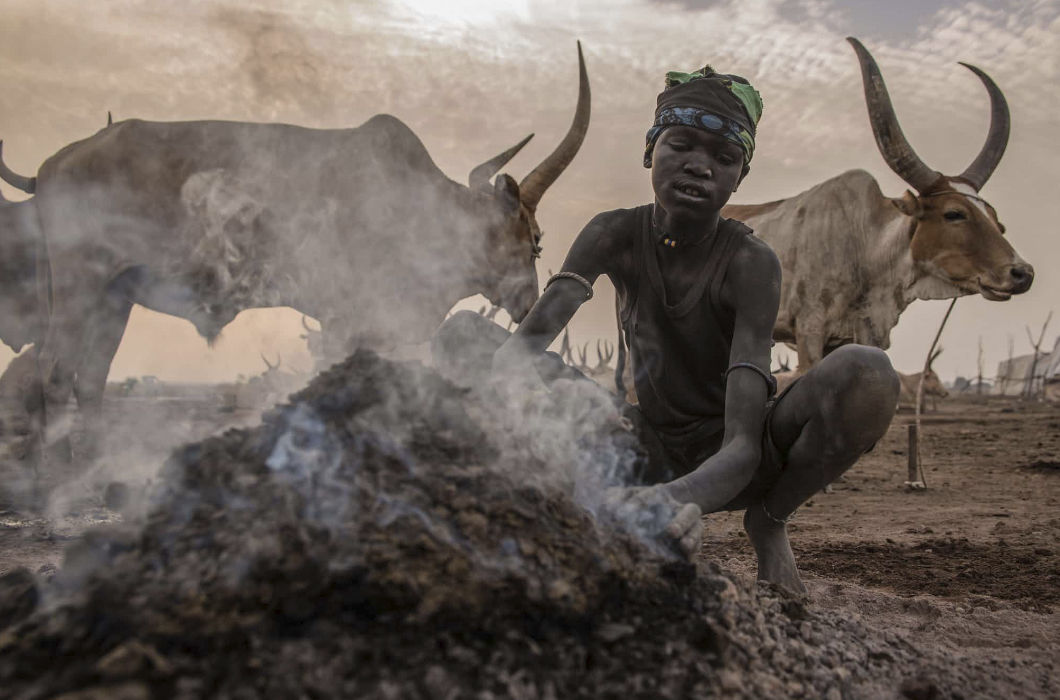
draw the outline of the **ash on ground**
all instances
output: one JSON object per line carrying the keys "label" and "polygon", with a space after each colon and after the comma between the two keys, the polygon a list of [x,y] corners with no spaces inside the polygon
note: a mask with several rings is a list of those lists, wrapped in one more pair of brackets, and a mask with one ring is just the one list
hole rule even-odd
{"label": "ash on ground", "polygon": [[0,579],[0,694],[14,698],[405,698],[745,697],[750,698],[1001,697],[1012,689],[998,669],[967,668],[941,650],[918,650],[905,641],[765,587],[738,586],[710,561],[683,563],[651,537],[594,517],[593,489],[622,477],[633,451],[608,420],[584,416],[568,435],[533,435],[593,408],[596,399],[568,401],[584,390],[575,384],[553,395],[537,395],[512,419],[511,407],[454,385],[419,364],[395,364],[363,351],[338,364],[264,418],[260,428],[233,431],[178,450],[167,463],[142,521],[94,530],[68,550],[64,565],[48,583],[21,569]]}

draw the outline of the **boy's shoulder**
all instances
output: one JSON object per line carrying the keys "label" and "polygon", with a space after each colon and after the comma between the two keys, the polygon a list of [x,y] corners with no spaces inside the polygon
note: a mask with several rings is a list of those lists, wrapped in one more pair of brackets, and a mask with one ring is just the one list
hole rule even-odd
{"label": "boy's shoulder", "polygon": [[630,234],[640,229],[643,224],[644,217],[652,206],[648,204],[631,208],[615,209],[598,213],[590,221],[587,227],[592,227],[601,231],[614,235]]}
{"label": "boy's shoulder", "polygon": [[763,240],[755,235],[752,229],[736,219],[726,219],[727,225],[736,231],[742,234],[733,255],[732,262],[736,264],[738,270],[743,268],[753,275],[768,273],[780,274],[780,266],[779,259],[771,247]]}
{"label": "boy's shoulder", "polygon": [[598,213],[586,224],[578,238],[582,248],[594,251],[594,255],[610,258],[632,249],[650,214],[650,204],[627,209],[616,209]]}
{"label": "boy's shoulder", "polygon": [[631,273],[635,266],[637,240],[650,215],[650,204],[628,209],[616,209],[598,213],[586,224],[572,246],[564,264],[565,269],[592,272],[621,278]]}

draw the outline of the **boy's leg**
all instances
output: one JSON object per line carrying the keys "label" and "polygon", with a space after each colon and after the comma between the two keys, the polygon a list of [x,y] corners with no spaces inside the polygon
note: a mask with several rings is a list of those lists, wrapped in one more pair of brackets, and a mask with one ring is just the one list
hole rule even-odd
{"label": "boy's leg", "polygon": [[744,524],[758,557],[758,578],[780,584],[799,592],[805,591],[798,574],[783,521],[792,515],[799,506],[846,471],[884,435],[893,417],[899,390],[899,381],[885,353],[879,349],[856,345],[848,345],[837,349],[818,363],[794,385],[773,410],[769,424],[773,443],[786,458],[782,472],[760,501],[750,504],[745,515]]}

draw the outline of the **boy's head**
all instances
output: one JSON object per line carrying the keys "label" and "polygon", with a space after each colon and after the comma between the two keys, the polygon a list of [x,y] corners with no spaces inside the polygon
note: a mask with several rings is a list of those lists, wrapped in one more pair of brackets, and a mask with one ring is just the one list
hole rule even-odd
{"label": "boy's head", "polygon": [[758,92],[743,77],[717,73],[709,65],[693,73],[669,72],[666,76],[666,87],[658,96],[654,123],[647,133],[644,166],[651,168],[654,147],[661,133],[669,127],[679,125],[707,131],[720,136],[738,145],[743,152],[745,172],[753,155],[757,125],[762,113],[762,100]]}

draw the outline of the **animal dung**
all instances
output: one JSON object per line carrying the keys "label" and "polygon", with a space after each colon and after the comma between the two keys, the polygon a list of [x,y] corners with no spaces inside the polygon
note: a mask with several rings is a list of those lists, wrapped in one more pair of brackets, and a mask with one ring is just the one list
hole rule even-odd
{"label": "animal dung", "polygon": [[[294,697],[432,698],[727,697],[765,698],[894,696],[904,678],[930,679],[945,698],[976,674],[949,659],[941,661],[856,620],[812,608],[771,588],[738,585],[709,561],[690,565],[606,518],[599,519],[563,480],[536,478],[551,471],[540,458],[498,439],[496,398],[457,387],[418,363],[395,364],[363,350],[330,368],[252,429],[234,430],[176,450],[162,470],[143,520],[92,531],[68,550],[62,568],[46,583],[22,569],[0,577],[0,686],[10,698],[87,697],[259,698]],[[607,432],[581,434],[574,447],[586,450],[582,470],[613,441]]]}

